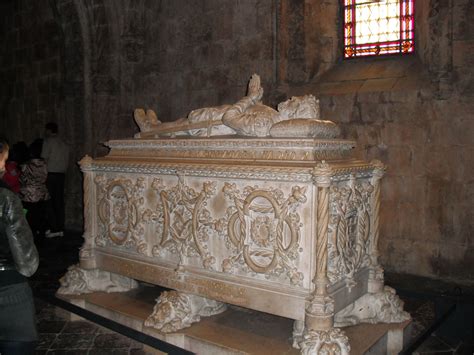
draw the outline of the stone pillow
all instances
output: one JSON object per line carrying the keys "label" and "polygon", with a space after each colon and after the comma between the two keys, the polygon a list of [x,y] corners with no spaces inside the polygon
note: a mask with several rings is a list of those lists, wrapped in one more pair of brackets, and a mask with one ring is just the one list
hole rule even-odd
{"label": "stone pillow", "polygon": [[297,118],[288,120],[281,121],[273,125],[270,130],[270,136],[277,138],[293,138],[297,137],[304,138],[321,138],[326,139],[335,138],[340,135],[340,129],[334,122],[325,120],[309,119]]}

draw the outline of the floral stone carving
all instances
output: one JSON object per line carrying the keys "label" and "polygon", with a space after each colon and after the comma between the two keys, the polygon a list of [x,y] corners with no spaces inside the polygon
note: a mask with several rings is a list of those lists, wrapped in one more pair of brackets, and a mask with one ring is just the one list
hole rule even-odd
{"label": "floral stone carving", "polygon": [[328,266],[328,278],[332,283],[345,278],[348,287],[354,286],[354,275],[359,269],[370,265],[369,241],[370,231],[370,216],[371,214],[370,199],[373,188],[368,182],[361,184],[355,184],[353,180],[346,185],[342,185],[332,186],[330,190],[330,210],[328,251],[329,255]]}
{"label": "floral stone carving", "polygon": [[302,355],[350,355],[350,347],[348,338],[340,328],[332,328],[328,330],[312,330],[305,333],[299,345]]}
{"label": "floral stone carving", "polygon": [[227,304],[223,303],[198,296],[174,291],[164,291],[159,297],[151,315],[144,322],[145,326],[154,328],[166,333],[174,332],[187,327],[191,326],[191,324],[199,321],[201,316],[209,316],[221,313],[227,309]]}
{"label": "floral stone carving", "polygon": [[88,270],[80,268],[78,265],[73,265],[69,267],[67,272],[60,280],[61,287],[57,291],[58,294],[69,295],[76,295],[100,291],[109,293],[112,292],[125,292],[138,287],[138,283],[133,279],[120,275],[97,269]]}
{"label": "floral stone carving", "polygon": [[209,212],[206,207],[206,202],[211,196],[215,194],[215,182],[204,182],[200,192],[195,191],[194,189],[186,185],[182,176],[179,176],[177,185],[169,189],[163,185],[161,180],[155,180],[151,186],[159,195],[161,203],[155,212],[147,211],[148,215],[143,218],[147,221],[153,219],[156,223],[158,227],[158,233],[161,237],[159,244],[153,246],[152,252],[154,256],[159,256],[161,251],[165,249],[171,252],[179,255],[181,265],[185,257],[199,256],[202,260],[202,265],[209,270],[215,262],[215,258],[209,253],[207,242],[212,231],[214,223]]}
{"label": "floral stone carving", "polygon": [[291,283],[297,285],[303,281],[303,275],[295,266],[298,257],[300,221],[296,208],[299,204],[306,202],[305,187],[294,186],[290,196],[285,199],[282,191],[278,189],[260,189],[256,187],[246,187],[242,194],[237,188],[235,184],[226,183],[223,189],[225,196],[232,201],[233,205],[227,210],[228,222],[228,247],[233,251],[233,255],[223,261],[222,266],[223,272],[231,272],[238,262],[243,259],[247,267],[254,272],[279,275],[285,272]]}

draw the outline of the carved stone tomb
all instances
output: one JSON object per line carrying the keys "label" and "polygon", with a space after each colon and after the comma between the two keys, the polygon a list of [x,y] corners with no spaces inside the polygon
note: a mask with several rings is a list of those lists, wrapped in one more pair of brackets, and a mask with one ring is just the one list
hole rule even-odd
{"label": "carved stone tomb", "polygon": [[[359,323],[400,322],[409,318],[395,292],[384,285],[383,270],[379,263],[377,247],[379,236],[380,184],[385,168],[379,161],[365,162],[350,157],[356,142],[328,137],[338,133],[328,121],[309,120],[311,126],[324,125],[324,140],[301,128],[310,126],[298,118],[292,132],[288,115],[263,107],[266,126],[260,125],[258,130],[240,129],[241,120],[256,126],[259,113],[234,114],[236,105],[219,110],[226,113],[217,121],[211,119],[209,128],[222,127],[222,122],[236,128],[238,133],[249,132],[248,136],[221,136],[212,134],[210,129],[204,129],[204,137],[175,136],[172,128],[162,129],[153,112],[135,111],[142,132],[134,139],[109,141],[107,145],[111,150],[107,156],[95,159],[86,156],[79,162],[84,175],[84,244],[80,252],[80,265],[72,267],[63,278],[59,294],[77,294],[98,291],[124,291],[137,286],[134,279],[176,290],[163,293],[144,325],[165,332],[175,332],[206,316],[220,313],[230,304],[289,318],[294,320],[293,343],[304,354],[349,354],[350,345],[342,327]],[[179,130],[186,128],[204,128],[205,124],[180,120]],[[249,87],[258,101],[264,91]],[[243,100],[254,102],[247,95]],[[314,97],[308,96],[312,103],[316,103]]]}

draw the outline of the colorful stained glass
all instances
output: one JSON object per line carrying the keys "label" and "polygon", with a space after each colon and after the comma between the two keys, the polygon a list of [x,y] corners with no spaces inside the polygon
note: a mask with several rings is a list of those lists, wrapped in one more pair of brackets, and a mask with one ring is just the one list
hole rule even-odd
{"label": "colorful stained glass", "polygon": [[414,52],[414,0],[344,0],[344,58],[351,58],[365,56],[377,56],[391,54],[404,54]]}

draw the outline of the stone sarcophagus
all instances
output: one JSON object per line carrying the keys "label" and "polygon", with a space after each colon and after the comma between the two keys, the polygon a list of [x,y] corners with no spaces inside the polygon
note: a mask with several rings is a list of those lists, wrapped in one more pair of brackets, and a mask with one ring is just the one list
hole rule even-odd
{"label": "stone sarcophagus", "polygon": [[[109,141],[110,153],[105,157],[94,159],[86,156],[79,162],[84,175],[85,241],[80,253],[80,265],[71,268],[62,281],[61,293],[79,293],[97,290],[120,291],[134,286],[136,280],[163,286],[175,290],[163,293],[145,324],[166,332],[177,331],[204,316],[221,312],[227,303],[294,319],[293,346],[301,348],[303,353],[319,353],[335,347],[341,354],[348,353],[350,347],[341,327],[361,322],[399,322],[408,318],[393,290],[384,287],[383,271],[378,262],[377,244],[379,235],[380,181],[385,168],[379,161],[365,162],[350,157],[356,142],[332,138],[323,139],[306,134],[299,137],[281,137],[281,129],[268,137],[208,135],[204,137],[155,136],[143,134],[135,139]],[[216,125],[200,126],[191,121],[191,129],[204,128],[208,131]],[[301,136],[301,126],[296,129]]]}

